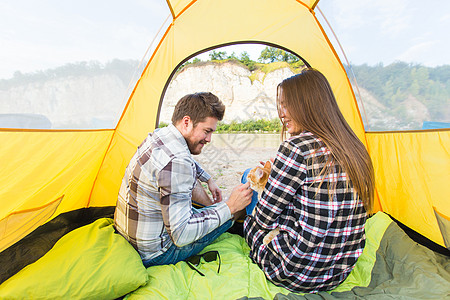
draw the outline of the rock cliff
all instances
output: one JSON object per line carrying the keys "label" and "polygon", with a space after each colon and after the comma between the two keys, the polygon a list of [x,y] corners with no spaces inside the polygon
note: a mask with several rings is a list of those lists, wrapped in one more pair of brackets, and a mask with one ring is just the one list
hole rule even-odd
{"label": "rock cliff", "polygon": [[[5,81],[0,82],[0,127],[56,128],[114,128],[122,112],[134,84],[129,84],[123,71],[91,72],[72,74],[22,82],[9,83]],[[237,62],[224,61],[226,62],[204,62],[185,66],[174,76],[165,94],[159,122],[169,123],[176,102],[183,96],[189,93],[204,91],[209,91],[217,95],[226,104],[225,122],[253,119],[269,119],[278,118],[275,101],[277,85],[284,79],[294,74],[288,65],[283,66],[264,72],[257,70],[253,72]],[[385,107],[366,90],[361,86],[359,89],[364,100],[364,109],[360,107],[367,130],[378,130],[418,129],[425,120],[429,119],[428,109],[415,98],[411,96],[399,103],[397,109],[401,114]],[[370,128],[366,125],[369,118]]]}
{"label": "rock cliff", "polygon": [[[29,125],[33,128],[93,128],[113,128],[120,115],[120,111],[124,105],[126,85],[116,74],[98,74],[93,76],[88,74],[84,76],[65,76],[44,80],[38,80],[25,84],[11,86],[7,89],[0,89],[0,127],[10,124],[13,127],[22,128]],[[34,115],[40,116],[39,120],[46,118],[48,122],[36,122],[29,119]],[[11,116],[17,121],[14,125]]]}
{"label": "rock cliff", "polygon": [[161,112],[160,121],[165,122],[169,122],[176,102],[183,96],[189,93],[205,91],[211,92],[219,97],[226,106],[224,121],[227,122],[234,120],[238,121],[252,119],[272,119],[278,116],[275,102],[277,85],[285,78],[292,76],[294,74],[289,67],[277,69],[266,74],[257,70],[255,75],[245,67],[233,62],[215,63],[209,62],[198,66],[189,66],[182,69],[171,82],[165,95]]}

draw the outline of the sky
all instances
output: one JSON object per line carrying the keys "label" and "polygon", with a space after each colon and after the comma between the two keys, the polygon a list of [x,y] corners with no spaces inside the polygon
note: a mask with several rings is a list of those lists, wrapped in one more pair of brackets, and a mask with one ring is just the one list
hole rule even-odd
{"label": "sky", "polygon": [[[84,0],[72,1],[42,0],[38,1],[26,0],[1,0],[0,5],[0,79],[12,78],[16,71],[27,73],[53,68],[69,63],[94,60],[105,63],[113,59],[142,59],[163,22],[170,14],[165,0]],[[362,64],[375,65],[379,63],[386,65],[396,61],[403,61],[432,67],[450,63],[450,1],[434,0],[321,0],[318,6],[325,15],[336,33],[350,63],[356,65]],[[227,50],[228,55],[234,51],[238,54],[245,49],[255,61],[259,56],[262,47],[251,48],[247,47]],[[317,11],[316,16],[322,21],[321,13]],[[322,22],[325,29],[329,33],[326,23]],[[331,40],[337,48],[334,38],[330,36]],[[156,40],[152,45],[151,49],[157,45]]]}
{"label": "sky", "polygon": [[365,64],[373,65],[381,62],[386,65],[396,61],[401,61],[429,66],[436,66],[450,63],[450,2],[435,0],[379,0],[375,1],[361,0],[321,0],[318,6],[331,24],[351,64]]}

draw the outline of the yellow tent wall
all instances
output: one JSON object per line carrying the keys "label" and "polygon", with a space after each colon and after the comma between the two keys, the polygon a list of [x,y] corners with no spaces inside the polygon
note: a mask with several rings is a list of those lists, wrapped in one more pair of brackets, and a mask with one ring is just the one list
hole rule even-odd
{"label": "yellow tent wall", "polygon": [[445,216],[450,216],[450,154],[449,150],[450,140],[450,130],[427,131],[417,132],[394,132],[366,133],[370,153],[375,169],[377,193],[383,210],[409,227],[444,247],[444,241],[435,216],[434,210]]}
{"label": "yellow tent wall", "polygon": [[[101,165],[113,133],[113,130],[85,131],[75,131],[1,130],[0,135],[1,144],[0,149],[1,160],[0,177],[1,186],[0,191],[0,252],[4,249],[47,221],[52,217],[64,212],[86,207],[94,180]],[[56,204],[49,215],[42,212],[47,210],[52,203]]]}
{"label": "yellow tent wall", "polygon": [[302,1],[237,0],[221,1],[217,0],[173,1],[167,0],[175,18],[158,45],[131,96],[115,130],[77,131],[52,131],[0,130],[2,166],[0,173],[0,246],[6,247],[27,232],[17,230],[27,214],[37,212],[29,231],[61,213],[85,207],[114,206],[124,170],[135,150],[148,133],[154,130],[163,93],[174,71],[184,60],[206,49],[231,43],[255,42],[281,46],[299,55],[313,67],[323,72],[330,81],[344,115],[361,140],[367,145],[375,166],[377,185],[377,205],[400,221],[442,246],[443,240],[433,214],[433,206],[441,215],[450,216],[448,196],[450,191],[450,156],[448,150],[450,135],[449,130],[403,133],[365,133],[353,92],[342,65],[314,15],[313,9],[317,1]]}

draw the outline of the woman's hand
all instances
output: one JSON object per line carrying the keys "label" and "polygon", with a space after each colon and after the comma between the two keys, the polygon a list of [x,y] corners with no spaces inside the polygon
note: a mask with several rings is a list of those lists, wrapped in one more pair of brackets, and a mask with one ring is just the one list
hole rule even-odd
{"label": "woman's hand", "polygon": [[[270,158],[271,164],[275,163],[274,162],[275,158],[271,157],[273,158]],[[260,161],[260,164],[264,166],[266,162],[262,161]]]}

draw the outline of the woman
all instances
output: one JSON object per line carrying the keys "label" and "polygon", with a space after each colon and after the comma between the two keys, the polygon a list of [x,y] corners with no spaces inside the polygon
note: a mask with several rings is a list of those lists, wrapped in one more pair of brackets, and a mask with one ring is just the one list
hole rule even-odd
{"label": "woman", "polygon": [[[301,73],[293,76],[280,83],[277,90],[277,103],[279,116],[283,124],[283,138],[287,132],[292,136],[281,144],[271,170],[268,182],[255,209],[254,216],[247,216],[244,225],[244,236],[251,249],[250,255],[273,283],[295,292],[313,292],[329,290],[342,283],[353,268],[365,245],[364,227],[367,215],[372,210],[374,193],[374,171],[368,152],[347,123],[340,111],[328,81],[320,72],[314,69],[306,69]],[[265,234],[277,228],[281,232],[269,243],[265,246],[263,242]]]}

